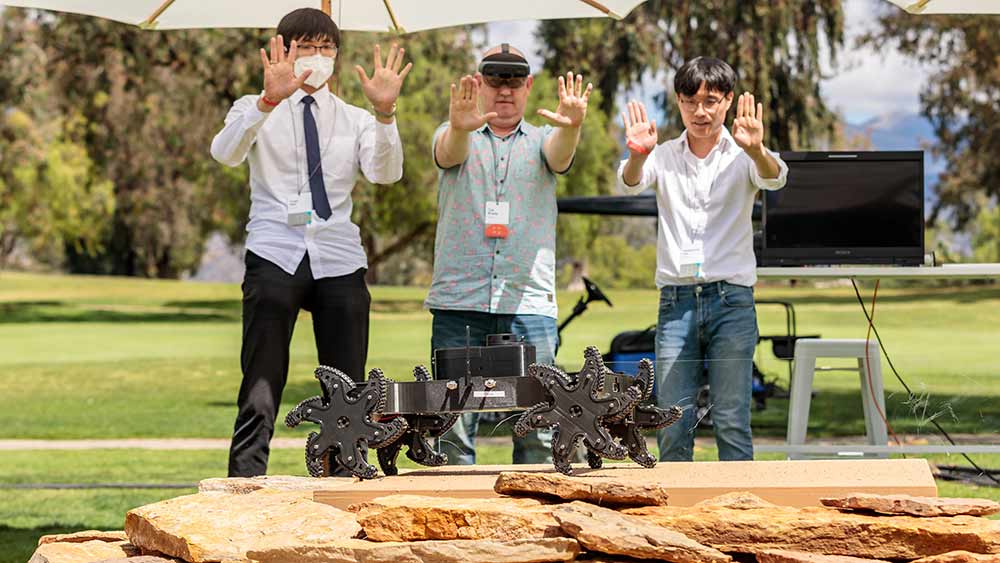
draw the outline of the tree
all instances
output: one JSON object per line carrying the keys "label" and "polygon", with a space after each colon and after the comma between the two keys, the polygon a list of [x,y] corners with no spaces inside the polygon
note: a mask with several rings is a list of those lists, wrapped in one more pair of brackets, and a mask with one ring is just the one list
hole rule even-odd
{"label": "tree", "polygon": [[247,204],[245,174],[214,165],[207,155],[209,143],[220,125],[232,98],[249,90],[251,78],[256,78],[256,46],[262,44],[263,32],[244,30],[216,30],[152,32],[104,20],[67,14],[48,14],[38,19],[39,34],[35,38],[48,55],[47,72],[55,90],[61,94],[53,107],[66,115],[80,115],[86,124],[83,142],[98,171],[114,184],[116,205],[113,222],[102,253],[96,260],[68,250],[72,270],[156,277],[175,277],[198,262],[206,232],[219,228],[236,233],[245,221]]}
{"label": "tree", "polygon": [[[651,0],[637,7],[622,23],[602,20],[574,21],[557,20],[542,22],[538,34],[546,46],[542,52],[547,66],[568,61],[595,79],[605,96],[601,107],[607,113],[613,112],[624,87],[656,73],[669,77],[687,60],[700,55],[719,57],[733,66],[739,76],[738,89],[753,92],[765,108],[768,130],[767,145],[784,150],[807,147],[816,142],[834,139],[837,116],[826,107],[820,95],[819,84],[822,74],[822,53],[825,45],[832,64],[843,41],[843,13],[838,0],[753,2],[738,0]],[[662,138],[676,136],[682,129],[679,114],[673,105],[673,89],[667,86],[656,98],[666,118],[666,123],[658,124]]]}
{"label": "tree", "polygon": [[862,42],[879,48],[894,47],[902,53],[934,69],[921,90],[921,112],[933,125],[937,141],[932,149],[934,154],[944,158],[946,167],[937,187],[937,199],[928,218],[928,225],[944,217],[958,230],[979,215],[981,202],[1000,195],[1000,102],[1000,37],[997,33],[998,18],[991,16],[914,16],[892,7],[884,10],[878,20],[879,28],[862,38]]}
{"label": "tree", "polygon": [[4,265],[19,243],[24,244],[36,258],[61,257],[64,244],[70,244],[77,252],[92,255],[99,251],[114,208],[112,184],[98,174],[82,143],[83,123],[77,115],[62,116],[49,110],[53,97],[48,82],[36,70],[46,66],[46,54],[24,38],[34,32],[34,23],[17,15],[0,20],[0,51],[11,54],[8,63],[0,68],[0,98],[6,102],[0,112],[0,269]]}

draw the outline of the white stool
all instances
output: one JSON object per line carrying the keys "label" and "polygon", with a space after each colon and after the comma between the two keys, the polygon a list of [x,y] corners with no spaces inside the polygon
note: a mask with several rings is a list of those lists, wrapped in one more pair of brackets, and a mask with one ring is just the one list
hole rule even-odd
{"label": "white stool", "polygon": [[[806,437],[815,371],[833,371],[854,370],[854,368],[816,368],[817,358],[857,358],[860,375],[862,401],[868,445],[887,446],[888,437],[886,424],[879,412],[886,414],[879,347],[878,341],[873,338],[868,344],[868,349],[866,354],[866,341],[861,339],[798,339],[795,344],[793,377],[790,383],[790,396],[787,431],[788,459],[801,459],[808,456],[794,450],[794,446],[804,446]],[[865,457],[888,457],[888,454],[872,454]]]}

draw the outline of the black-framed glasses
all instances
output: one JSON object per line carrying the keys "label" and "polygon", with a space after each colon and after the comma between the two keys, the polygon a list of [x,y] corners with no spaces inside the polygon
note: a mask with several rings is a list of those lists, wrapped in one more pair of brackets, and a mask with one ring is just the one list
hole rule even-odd
{"label": "black-framed glasses", "polygon": [[337,46],[331,43],[315,44],[300,44],[297,45],[297,55],[305,57],[314,55],[318,53],[324,56],[334,56],[337,54],[338,50]]}
{"label": "black-framed glasses", "polygon": [[526,82],[526,77],[504,77],[488,75],[484,75],[483,78],[484,82],[489,86],[496,89],[500,89],[505,87],[514,90],[518,89],[524,86]]}

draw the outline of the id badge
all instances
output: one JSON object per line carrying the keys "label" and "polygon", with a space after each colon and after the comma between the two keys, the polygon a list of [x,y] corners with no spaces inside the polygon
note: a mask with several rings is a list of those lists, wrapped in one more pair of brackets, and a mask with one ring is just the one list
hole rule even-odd
{"label": "id badge", "polygon": [[696,278],[703,278],[704,274],[702,267],[704,260],[704,254],[701,241],[698,241],[682,249],[680,255],[680,274],[683,277]]}
{"label": "id badge", "polygon": [[311,224],[312,216],[311,193],[308,197],[304,197],[301,193],[289,197],[287,204],[287,220],[289,226],[302,226]]}
{"label": "id badge", "polygon": [[510,202],[486,202],[484,218],[486,223],[485,232],[486,237],[491,238],[501,238],[505,239],[509,236]]}

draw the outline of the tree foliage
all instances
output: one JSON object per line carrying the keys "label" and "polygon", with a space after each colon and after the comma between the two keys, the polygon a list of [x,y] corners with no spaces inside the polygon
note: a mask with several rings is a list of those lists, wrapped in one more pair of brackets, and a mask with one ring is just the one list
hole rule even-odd
{"label": "tree foliage", "polygon": [[[667,79],[688,60],[697,56],[713,56],[727,61],[739,75],[737,90],[753,92],[765,108],[768,145],[781,149],[806,148],[817,141],[834,139],[836,116],[822,101],[819,87],[826,52],[832,64],[843,43],[843,10],[838,0],[750,2],[739,0],[650,0],[638,7],[621,23],[597,19],[584,21],[553,20],[542,22],[538,35],[545,46],[543,52],[547,65],[569,60],[581,71],[593,76],[604,94],[602,109],[607,113],[615,112],[616,98],[627,86],[654,72]],[[656,98],[668,122],[659,125],[661,139],[677,135],[683,127],[674,105],[672,86],[666,84]]]}
{"label": "tree foliage", "polygon": [[941,175],[937,190],[937,198],[927,223],[943,218],[959,229],[978,216],[982,201],[1000,196],[1000,94],[1000,36],[997,32],[998,16],[915,16],[896,9],[885,9],[878,20],[878,29],[863,37],[863,42],[881,49],[891,47],[933,69],[920,93],[922,113],[933,125],[937,141],[931,150],[946,161],[946,172]]}
{"label": "tree foliage", "polygon": [[99,251],[114,204],[111,183],[101,176],[90,159],[82,140],[84,132],[83,122],[77,114],[63,115],[50,109],[54,97],[47,82],[37,80],[38,69],[46,67],[46,53],[23,38],[34,30],[34,23],[24,18],[13,17],[0,20],[0,52],[14,54],[0,69],[0,99],[5,100],[5,107],[0,110],[0,268],[4,265],[18,245],[22,245],[35,256],[61,257],[64,241],[70,241],[77,252],[94,254]]}

